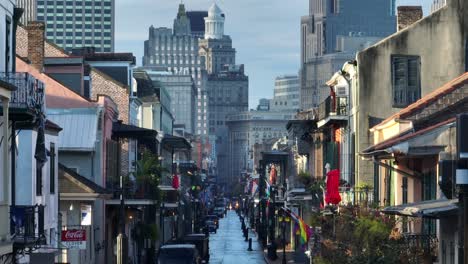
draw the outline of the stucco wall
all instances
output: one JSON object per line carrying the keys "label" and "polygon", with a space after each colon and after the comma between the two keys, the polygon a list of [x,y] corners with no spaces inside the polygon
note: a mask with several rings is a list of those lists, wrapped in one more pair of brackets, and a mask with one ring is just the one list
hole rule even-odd
{"label": "stucco wall", "polygon": [[[356,151],[361,152],[373,143],[368,120],[369,116],[385,118],[402,109],[392,107],[392,78],[391,55],[413,55],[420,56],[421,97],[427,94],[463,73],[465,69],[465,30],[462,26],[462,17],[466,12],[466,8],[458,7],[456,3],[450,4],[406,29],[357,54],[358,72],[357,105],[354,110],[357,114],[357,120]],[[356,159],[357,165],[356,183],[366,182],[372,184],[373,178],[373,165],[371,161],[365,161],[359,158]]]}

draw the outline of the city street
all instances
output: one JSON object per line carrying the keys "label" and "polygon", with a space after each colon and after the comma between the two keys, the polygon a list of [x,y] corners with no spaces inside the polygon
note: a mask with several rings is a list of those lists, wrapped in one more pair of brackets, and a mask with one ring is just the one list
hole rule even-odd
{"label": "city street", "polygon": [[245,242],[242,232],[241,225],[239,218],[235,211],[228,211],[227,216],[221,219],[219,228],[216,234],[210,234],[210,263],[215,264],[250,264],[265,263],[262,251],[254,233],[249,231],[249,237],[251,237],[253,241],[252,246],[253,251],[247,251],[248,246],[248,242]]}

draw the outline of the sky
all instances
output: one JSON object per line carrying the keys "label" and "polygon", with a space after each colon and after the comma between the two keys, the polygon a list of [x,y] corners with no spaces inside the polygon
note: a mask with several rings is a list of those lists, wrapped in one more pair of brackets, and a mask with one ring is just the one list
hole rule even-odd
{"label": "sky", "polygon": [[[233,47],[237,50],[236,64],[245,64],[246,73],[249,77],[249,108],[255,108],[260,98],[269,98],[273,97],[274,80],[277,76],[294,74],[298,74],[300,63],[300,17],[308,13],[308,0],[215,0],[226,15],[225,28],[225,34],[230,35],[233,41]],[[172,28],[173,21],[176,16],[180,0],[116,0],[116,13],[115,48],[116,52],[133,52],[137,59],[137,64],[141,65],[144,47],[144,40],[148,40],[148,28],[152,25],[156,27],[167,27]],[[214,0],[183,0],[186,10],[207,10]],[[424,5],[424,15],[428,14],[432,0],[397,0],[397,5]]]}

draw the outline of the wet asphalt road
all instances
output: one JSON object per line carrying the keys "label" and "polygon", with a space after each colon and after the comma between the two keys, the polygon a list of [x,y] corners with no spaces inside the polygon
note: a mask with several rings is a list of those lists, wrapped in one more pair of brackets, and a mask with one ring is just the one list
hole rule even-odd
{"label": "wet asphalt road", "polygon": [[235,211],[232,210],[227,212],[227,216],[221,219],[220,220],[219,228],[216,234],[210,234],[209,247],[210,245],[210,264],[264,264],[266,263],[263,257],[263,254],[254,234],[249,231],[249,236],[253,240],[252,245],[253,251],[247,251],[248,246],[248,242],[245,242],[243,235],[239,218]]}

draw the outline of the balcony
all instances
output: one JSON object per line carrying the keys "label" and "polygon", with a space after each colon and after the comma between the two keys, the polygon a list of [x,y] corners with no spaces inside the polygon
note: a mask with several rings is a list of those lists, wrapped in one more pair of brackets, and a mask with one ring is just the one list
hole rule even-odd
{"label": "balcony", "polygon": [[335,124],[342,125],[347,123],[348,119],[348,97],[338,97],[334,98],[329,96],[319,105],[318,114],[318,119],[317,126],[318,128],[322,127],[326,125]]}
{"label": "balcony", "polygon": [[402,253],[408,256],[408,263],[431,263],[436,261],[437,257],[438,247],[439,249],[438,239],[436,235],[427,234],[423,234],[403,233],[400,241],[400,245],[402,249]]}
{"label": "balcony", "polygon": [[[131,179],[125,178],[124,183],[125,192],[124,194],[125,204],[138,204],[143,205],[156,203],[160,196],[159,191],[157,186],[151,182],[144,180]],[[119,204],[121,190],[120,185],[120,180],[118,179],[112,178],[107,180],[106,188],[113,194],[111,199],[115,201],[108,202],[108,204]]]}
{"label": "balcony", "polygon": [[374,201],[374,192],[372,188],[368,187],[356,187],[352,188],[348,187],[340,187],[339,190],[340,195],[342,199],[341,204],[347,206],[359,206],[368,207],[373,205]]}
{"label": "balcony", "polygon": [[15,120],[27,120],[44,111],[45,97],[45,87],[43,83],[27,73],[12,73],[0,72],[0,80],[16,87],[16,90],[12,92],[9,108],[10,119]]}
{"label": "balcony", "polygon": [[44,233],[44,205],[38,205],[34,206],[10,206],[10,233],[12,237],[13,245],[14,247],[19,249],[30,248],[36,248],[37,246],[45,244],[46,240]]}

